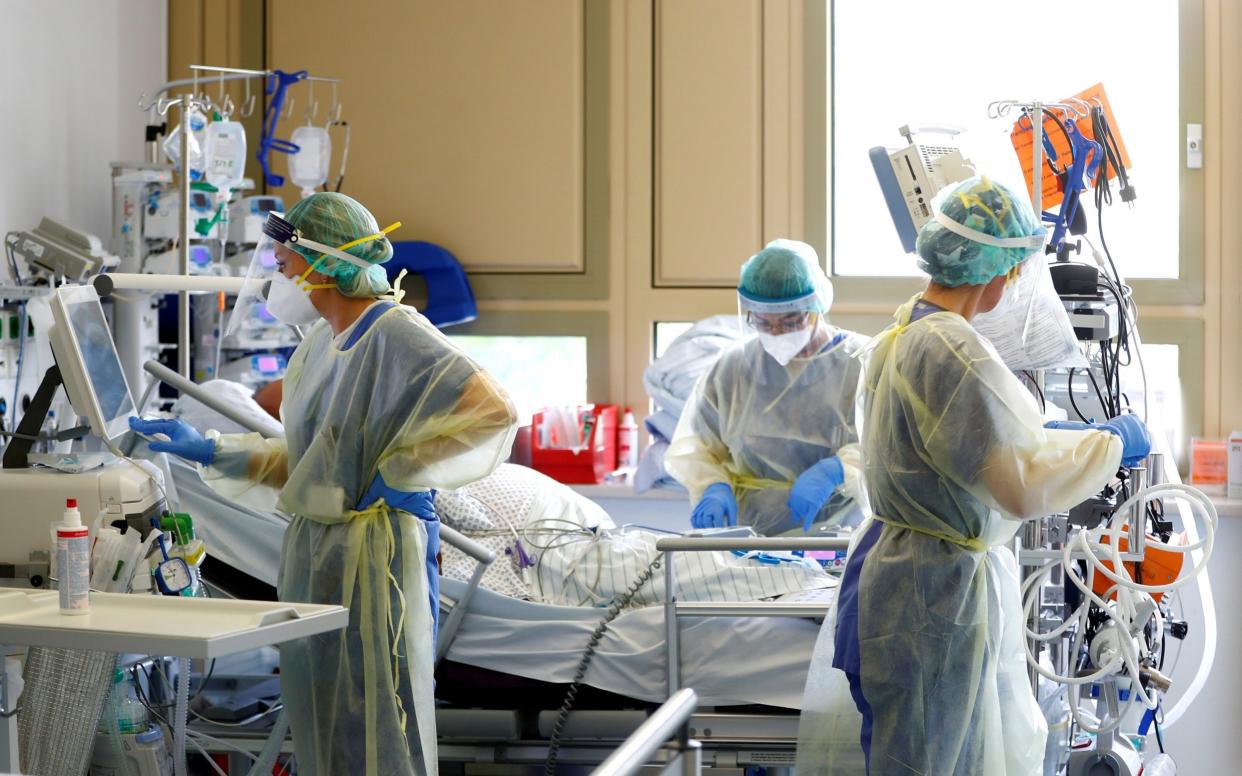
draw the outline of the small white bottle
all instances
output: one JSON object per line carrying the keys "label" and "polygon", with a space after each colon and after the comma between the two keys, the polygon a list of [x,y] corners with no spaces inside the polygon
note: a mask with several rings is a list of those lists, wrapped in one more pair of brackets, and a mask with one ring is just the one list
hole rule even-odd
{"label": "small white bottle", "polygon": [[88,614],[90,610],[89,592],[90,576],[90,545],[89,530],[82,522],[76,499],[67,499],[62,523],[56,527],[57,570],[59,575],[59,602],[61,614],[78,615]]}
{"label": "small white bottle", "polygon": [[618,469],[638,467],[638,426],[633,412],[627,408],[622,421],[618,428]]}

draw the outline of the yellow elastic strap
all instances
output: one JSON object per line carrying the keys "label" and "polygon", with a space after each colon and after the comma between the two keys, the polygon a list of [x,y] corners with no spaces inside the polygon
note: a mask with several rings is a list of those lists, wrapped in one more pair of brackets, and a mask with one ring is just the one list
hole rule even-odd
{"label": "yellow elastic strap", "polygon": [[1005,286],[1007,287],[1018,278],[1021,272],[1022,264],[1018,263],[1007,273],[1006,277]]}
{"label": "yellow elastic strap", "polygon": [[[402,223],[398,221],[384,228],[380,232],[359,238],[336,247],[337,251],[343,251],[364,243],[385,237],[388,233],[401,227]],[[310,264],[307,269],[299,278],[304,288],[308,290],[313,290],[336,287],[336,283],[326,284],[309,284],[305,282],[310,273],[316,271],[320,263],[329,257],[321,253],[320,257]]]}
{"label": "yellow elastic strap", "polygon": [[307,281],[309,274],[316,271],[320,264],[326,257],[322,253],[320,258],[309,264],[307,269],[297,279],[298,285],[307,291],[335,287],[336,283],[322,284],[312,284]]}
{"label": "yellow elastic strap", "polygon": [[308,292],[315,290],[331,288],[336,288],[336,283],[311,284],[306,279],[310,272],[314,271],[314,266],[312,266],[295,281],[299,287]]}
{"label": "yellow elastic strap", "polygon": [[916,533],[945,541],[973,552],[986,552],[989,548],[981,538],[966,538],[930,530],[895,521],[875,513],[874,518],[894,528],[907,530]]}
{"label": "yellow elastic strap", "polygon": [[384,237],[390,232],[402,227],[402,223],[398,221],[381,230],[380,232],[356,239],[345,244],[336,247],[336,250],[344,251],[355,246]]}
{"label": "yellow elastic strap", "polygon": [[[961,192],[958,196],[962,204],[968,211],[974,206],[976,206],[987,214],[997,228],[1003,233],[1003,224],[999,215],[995,212],[976,194]],[[1002,199],[1003,207],[1002,213],[1008,212],[1009,206],[1008,199],[1003,193],[998,190],[997,193]]]}

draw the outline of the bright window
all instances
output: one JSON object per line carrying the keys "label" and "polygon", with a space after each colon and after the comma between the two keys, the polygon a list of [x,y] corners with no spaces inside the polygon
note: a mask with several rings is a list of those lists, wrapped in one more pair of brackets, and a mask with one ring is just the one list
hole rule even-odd
{"label": "bright window", "polygon": [[579,336],[502,336],[456,335],[450,338],[493,375],[509,393],[517,407],[521,424],[529,423],[534,412],[546,406],[585,403],[587,399],[587,338]]}
{"label": "bright window", "polygon": [[693,326],[693,322],[656,322],[654,344],[655,358],[662,357],[674,340]]}
{"label": "bright window", "polygon": [[[832,25],[832,252],[836,275],[918,275],[914,257],[903,253],[867,155],[872,146],[900,147],[906,143],[896,130],[903,125],[956,125],[967,130],[957,141],[976,169],[1019,188],[1023,186],[1020,166],[1008,136],[1017,113],[1005,119],[988,119],[988,104],[1000,99],[1055,101],[1103,82],[1116,119],[1115,129],[1128,149],[1137,197],[1132,209],[1120,202],[1114,180],[1114,203],[1104,211],[1104,236],[1121,273],[1127,277],[1176,278],[1179,265],[1179,15],[1176,0],[1137,3],[1124,0],[1048,0],[1036,5],[979,0],[877,0],[834,2]],[[1099,245],[1094,208],[1088,205],[1089,238]],[[1106,31],[1107,38],[1083,31]]]}

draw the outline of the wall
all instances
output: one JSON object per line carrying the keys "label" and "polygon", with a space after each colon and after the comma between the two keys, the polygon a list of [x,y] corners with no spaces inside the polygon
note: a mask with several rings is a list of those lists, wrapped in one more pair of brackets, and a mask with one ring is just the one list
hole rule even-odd
{"label": "wall", "polygon": [[111,231],[110,161],[142,160],[145,114],[136,108],[140,93],[164,81],[167,44],[166,3],[159,0],[74,1],[70,2],[0,2],[0,28],[8,33],[0,50],[0,90],[6,109],[0,130],[0,228],[4,231],[33,228],[44,214],[99,236],[107,246]]}
{"label": "wall", "polygon": [[1207,60],[1208,122],[1205,128],[1205,164],[1208,171],[1208,202],[1213,204],[1207,215],[1209,236],[1208,298],[1209,364],[1220,363],[1214,375],[1218,390],[1211,395],[1209,405],[1219,407],[1214,428],[1221,436],[1242,427],[1242,220],[1237,217],[1242,204],[1242,150],[1236,142],[1236,128],[1242,119],[1242,96],[1237,87],[1242,71],[1242,4],[1226,0],[1213,0],[1207,4],[1207,29],[1211,31],[1205,53]]}

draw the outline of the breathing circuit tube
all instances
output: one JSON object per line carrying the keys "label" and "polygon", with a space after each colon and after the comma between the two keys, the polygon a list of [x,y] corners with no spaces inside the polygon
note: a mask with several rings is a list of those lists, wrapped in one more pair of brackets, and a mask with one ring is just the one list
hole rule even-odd
{"label": "breathing circuit tube", "polygon": [[[1106,732],[1119,724],[1120,716],[1107,727],[1095,728],[1079,719],[1076,700],[1078,687],[1099,681],[1125,667],[1132,681],[1131,702],[1140,702],[1151,710],[1159,704],[1141,685],[1139,659],[1131,636],[1148,618],[1155,617],[1157,632],[1163,632],[1163,617],[1151,594],[1175,591],[1206,571],[1213,547],[1219,518],[1213,504],[1202,492],[1180,483],[1168,483],[1145,488],[1117,508],[1105,526],[1089,531],[1080,531],[1064,546],[1061,559],[1047,564],[1024,582],[1023,591],[1027,638],[1023,640],[1028,662],[1040,676],[1070,687],[1070,708],[1078,725],[1089,732]],[[1204,527],[1204,535],[1199,538],[1195,519],[1183,520],[1189,543],[1175,545],[1148,538],[1148,545],[1169,552],[1189,554],[1194,565],[1191,570],[1165,586],[1136,583],[1123,563],[1120,540],[1128,536],[1123,521],[1136,512],[1144,515],[1148,501],[1168,496],[1185,501]],[[1038,662],[1029,640],[1046,641],[1058,638],[1076,624],[1069,655],[1081,655],[1089,611],[1093,604],[1108,616],[1121,635],[1115,652],[1095,673],[1079,676],[1060,676]],[[1038,588],[1059,562],[1067,578],[1083,594],[1083,603],[1058,628],[1044,634],[1029,628],[1038,599]],[[1165,727],[1175,721],[1203,687],[1215,653],[1216,622],[1209,588],[1204,588],[1205,651],[1198,675],[1166,717]],[[1113,584],[1103,597],[1096,594],[1093,588],[1096,573],[1102,575]],[[1078,572],[1074,557],[1086,559],[1087,571],[1085,580]]]}

